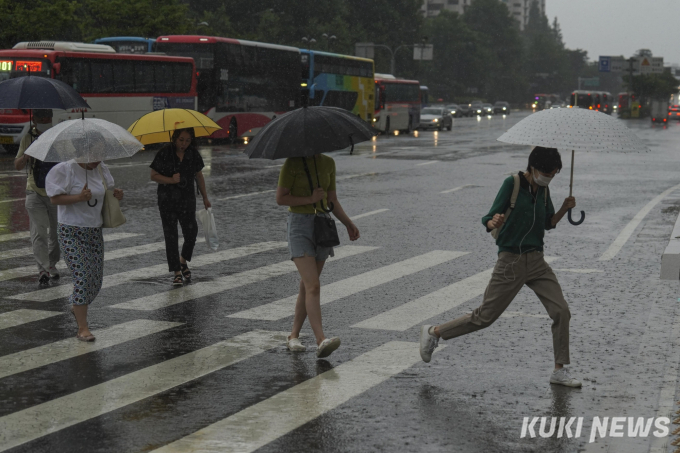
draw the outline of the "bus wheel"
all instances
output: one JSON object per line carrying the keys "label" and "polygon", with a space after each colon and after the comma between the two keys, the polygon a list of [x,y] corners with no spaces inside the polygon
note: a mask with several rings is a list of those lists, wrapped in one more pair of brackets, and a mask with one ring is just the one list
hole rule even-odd
{"label": "bus wheel", "polygon": [[6,154],[14,156],[18,153],[19,147],[19,145],[14,145],[4,144],[6,145],[1,145],[4,149]]}
{"label": "bus wheel", "polygon": [[384,128],[383,134],[385,135],[389,135],[390,131],[390,120],[391,119],[387,118],[386,123],[385,130]]}
{"label": "bus wheel", "polygon": [[229,126],[228,130],[228,134],[230,141],[231,144],[236,143],[237,137],[237,124],[235,119],[232,119]]}

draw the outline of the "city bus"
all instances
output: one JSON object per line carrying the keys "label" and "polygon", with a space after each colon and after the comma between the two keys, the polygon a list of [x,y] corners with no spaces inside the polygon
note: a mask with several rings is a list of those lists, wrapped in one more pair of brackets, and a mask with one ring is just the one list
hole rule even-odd
{"label": "city bus", "polygon": [[385,134],[389,134],[393,131],[398,131],[409,133],[420,125],[421,95],[420,82],[413,80],[398,79],[391,75],[385,74],[375,74],[375,112],[373,121],[374,127]]}
{"label": "city bus", "polygon": [[226,38],[186,35],[173,35],[157,37],[156,51],[171,55],[190,57],[194,59],[198,73],[198,108],[224,129],[214,133],[211,138],[235,140],[240,137],[251,137],[276,116],[299,107],[301,96],[300,67],[301,55],[299,48]]}
{"label": "city bus", "polygon": [[[9,50],[0,50],[0,81],[26,75],[55,78],[68,84],[81,94],[92,109],[76,110],[54,110],[53,123],[86,116],[104,119],[126,128],[144,114],[165,108],[182,108],[197,109],[197,82],[193,59],[154,55],[118,54],[112,47],[105,45],[63,42],[21,42]],[[29,111],[3,108],[0,112],[0,142],[7,151],[16,153],[21,139],[29,130]]]}
{"label": "city bus", "polygon": [[107,37],[98,39],[93,42],[96,44],[110,45],[117,53],[136,53],[134,54],[153,52],[156,41],[157,39],[137,37]]}
{"label": "city bus", "polygon": [[373,60],[351,56],[335,54],[311,50],[300,50],[301,55],[302,71],[301,93],[303,98],[307,98],[310,105],[333,106],[342,108],[350,111],[366,121],[372,121],[374,110],[374,67]]}
{"label": "city bus", "polygon": [[607,92],[583,90],[576,90],[571,93],[569,106],[573,107],[576,106],[581,108],[600,111],[604,113],[611,114],[613,111],[615,100],[611,93]]}

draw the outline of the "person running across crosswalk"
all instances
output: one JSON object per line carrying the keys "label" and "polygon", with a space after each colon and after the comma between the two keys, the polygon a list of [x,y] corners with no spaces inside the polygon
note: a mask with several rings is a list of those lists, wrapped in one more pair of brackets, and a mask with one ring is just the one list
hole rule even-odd
{"label": "person running across crosswalk", "polygon": [[[569,348],[569,331],[570,311],[557,278],[544,258],[543,251],[545,230],[553,229],[569,210],[576,205],[574,197],[566,197],[560,210],[555,212],[547,186],[563,166],[558,149],[535,147],[530,154],[527,170],[505,180],[488,214],[481,219],[488,232],[498,231],[496,243],[499,248],[499,255],[481,305],[471,313],[437,326],[422,325],[420,335],[420,352],[423,362],[429,362],[440,338],[448,340],[488,327],[499,318],[525,284],[534,291],[552,319],[552,330],[555,368],[550,378],[550,383],[580,388],[581,382],[571,376],[564,366],[570,363]],[[516,201],[514,207],[509,211],[514,197]],[[516,186],[519,191],[512,194]]]}
{"label": "person running across crosswalk", "polygon": [[[337,197],[335,175],[335,163],[332,158],[319,153],[312,158],[300,157],[288,158],[281,169],[276,196],[277,205],[289,207],[287,231],[290,255],[300,274],[301,278],[299,293],[296,304],[292,331],[286,344],[291,351],[300,352],[307,350],[298,338],[304,321],[308,318],[316,339],[318,358],[326,357],[340,346],[340,338],[325,338],[322,326],[320,302],[320,283],[319,278],[326,260],[330,256],[334,256],[333,247],[321,247],[315,243],[314,226],[317,202],[322,206],[334,206],[333,213],[346,227],[350,240],[354,241],[360,238],[359,230],[344,211]],[[310,185],[317,188],[310,191]]]}

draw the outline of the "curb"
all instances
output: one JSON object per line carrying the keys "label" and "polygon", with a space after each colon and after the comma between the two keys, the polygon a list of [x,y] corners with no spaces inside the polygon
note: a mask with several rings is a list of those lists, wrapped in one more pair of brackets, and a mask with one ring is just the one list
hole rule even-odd
{"label": "curb", "polygon": [[661,267],[660,278],[663,280],[680,280],[680,214],[679,214],[674,226],[674,228],[669,242],[661,258]]}

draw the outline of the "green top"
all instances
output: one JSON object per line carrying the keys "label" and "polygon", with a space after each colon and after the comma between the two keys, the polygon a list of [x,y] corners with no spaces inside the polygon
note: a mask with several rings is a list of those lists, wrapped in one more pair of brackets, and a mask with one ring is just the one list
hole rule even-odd
{"label": "green top", "polygon": [[[520,188],[515,207],[505,222],[499,233],[496,243],[499,247],[499,252],[508,252],[520,255],[520,242],[522,254],[534,250],[543,251],[545,230],[554,229],[551,220],[555,212],[548,189],[539,186],[536,195],[532,194],[530,184],[520,171]],[[504,181],[488,214],[482,218],[482,222],[485,227],[495,214],[504,214],[509,207],[515,179],[511,176]],[[534,207],[535,209],[535,221],[534,218]]]}
{"label": "green top", "polygon": [[[307,159],[307,163],[314,188],[317,188],[317,170],[320,185],[326,193],[336,190],[335,171],[335,163],[333,159],[322,154],[318,154],[313,158],[288,158],[281,169],[279,179],[278,186],[288,188],[292,196],[303,197],[310,196],[311,194],[308,178],[304,166],[303,159]],[[313,204],[289,207],[290,212],[301,214],[315,214],[315,209]],[[324,206],[328,206],[327,195],[323,200]],[[317,209],[321,209],[319,203],[316,204]]]}

